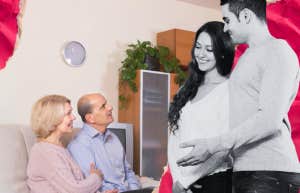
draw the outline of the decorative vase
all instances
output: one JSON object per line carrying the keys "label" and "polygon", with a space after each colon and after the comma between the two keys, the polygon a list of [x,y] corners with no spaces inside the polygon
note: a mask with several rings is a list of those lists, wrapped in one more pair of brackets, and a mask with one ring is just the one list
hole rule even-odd
{"label": "decorative vase", "polygon": [[145,57],[144,64],[145,62],[148,66],[147,70],[158,71],[160,71],[160,64],[158,59],[149,55],[146,55]]}

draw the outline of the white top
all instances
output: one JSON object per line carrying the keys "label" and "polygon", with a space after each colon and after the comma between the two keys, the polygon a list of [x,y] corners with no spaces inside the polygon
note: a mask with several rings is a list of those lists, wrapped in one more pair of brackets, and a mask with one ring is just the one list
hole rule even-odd
{"label": "white top", "polygon": [[231,160],[227,158],[227,153],[223,152],[219,152],[207,160],[205,163],[194,166],[180,167],[176,164],[176,161],[189,153],[193,148],[179,148],[179,144],[188,141],[199,138],[211,138],[223,134],[229,130],[229,108],[228,85],[228,81],[226,81],[215,88],[203,98],[201,100],[193,101],[188,101],[182,110],[178,123],[179,129],[175,131],[175,135],[170,132],[168,144],[168,160],[172,176],[174,182],[178,181],[186,188],[200,178],[217,172],[224,171],[232,166]]}

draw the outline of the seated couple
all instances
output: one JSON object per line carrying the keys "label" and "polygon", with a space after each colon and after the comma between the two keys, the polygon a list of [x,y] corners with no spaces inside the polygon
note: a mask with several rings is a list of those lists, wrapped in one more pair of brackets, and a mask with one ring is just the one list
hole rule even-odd
{"label": "seated couple", "polygon": [[84,123],[83,127],[74,140],[70,142],[67,150],[63,145],[61,139],[67,134],[72,132],[72,124],[75,119],[73,114],[70,100],[64,96],[56,95],[48,95],[38,100],[33,107],[31,117],[31,126],[39,141],[31,149],[27,171],[28,178],[27,182],[31,193],[97,193],[101,192],[106,193],[129,192],[152,192],[151,188],[145,189],[141,189],[141,185],[126,159],[123,147],[116,135],[105,128],[113,121],[112,112],[112,107],[101,94],[89,94],[82,96],[78,102],[78,111]]}

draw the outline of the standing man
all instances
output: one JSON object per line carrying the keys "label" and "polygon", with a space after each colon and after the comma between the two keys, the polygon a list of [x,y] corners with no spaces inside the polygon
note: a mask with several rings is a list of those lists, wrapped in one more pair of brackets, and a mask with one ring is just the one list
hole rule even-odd
{"label": "standing man", "polygon": [[178,161],[178,165],[185,166],[199,164],[207,159],[213,154],[217,152],[230,150],[234,161],[233,185],[236,193],[297,193],[300,186],[300,164],[298,160],[294,145],[291,138],[291,130],[287,114],[297,92],[300,74],[297,56],[285,40],[274,38],[269,32],[266,21],[266,0],[221,0],[223,19],[225,23],[224,30],[229,33],[234,43],[239,44],[247,43],[249,47],[246,51],[240,58],[234,70],[231,75],[229,83],[230,91],[230,132],[220,137],[209,139],[200,139],[182,144],[182,147],[194,147],[190,153]]}
{"label": "standing man", "polygon": [[90,163],[95,163],[96,168],[102,170],[104,177],[103,184],[99,191],[117,190],[121,192],[131,190],[139,189],[141,185],[139,181],[136,177],[131,167],[125,157],[125,153],[121,143],[115,134],[106,129],[108,125],[113,122],[112,111],[112,107],[101,94],[94,93],[96,94],[88,94],[81,97],[78,102],[77,106],[79,115],[84,123],[83,127],[74,140],[69,144],[68,148],[74,158],[80,166],[86,177],[89,173],[89,167]]}

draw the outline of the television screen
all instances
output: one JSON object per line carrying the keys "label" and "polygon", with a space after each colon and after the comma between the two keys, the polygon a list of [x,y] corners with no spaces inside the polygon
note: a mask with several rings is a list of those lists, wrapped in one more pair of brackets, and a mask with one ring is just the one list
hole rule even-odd
{"label": "television screen", "polygon": [[109,130],[115,134],[119,139],[121,143],[122,144],[126,154],[127,151],[126,150],[126,130],[122,129],[113,128],[109,128]]}

